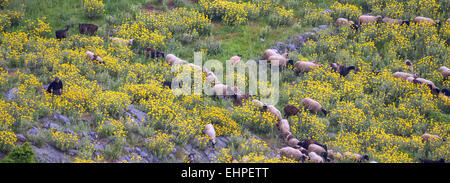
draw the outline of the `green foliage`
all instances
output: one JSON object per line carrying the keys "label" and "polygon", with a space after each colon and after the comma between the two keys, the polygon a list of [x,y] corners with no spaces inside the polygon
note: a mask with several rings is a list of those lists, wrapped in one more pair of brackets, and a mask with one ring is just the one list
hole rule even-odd
{"label": "green foliage", "polygon": [[35,154],[31,147],[29,142],[27,142],[23,144],[24,145],[14,147],[12,151],[2,160],[0,160],[0,163],[35,163]]}

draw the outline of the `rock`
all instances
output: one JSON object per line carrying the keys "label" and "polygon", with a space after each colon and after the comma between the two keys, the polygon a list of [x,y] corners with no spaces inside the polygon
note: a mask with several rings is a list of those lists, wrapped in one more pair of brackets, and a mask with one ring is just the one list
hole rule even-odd
{"label": "rock", "polygon": [[133,104],[130,104],[127,109],[130,114],[132,114],[132,116],[139,120],[141,123],[146,124],[146,123],[148,120],[148,115],[145,113],[135,108]]}
{"label": "rock", "polygon": [[58,130],[60,129],[60,126],[58,124],[52,123],[48,123],[44,125],[44,129],[45,128],[49,129],[54,128]]}
{"label": "rock", "polygon": [[313,30],[314,32],[318,32],[320,29],[318,27],[314,27]]}
{"label": "rock", "polygon": [[72,156],[75,156],[77,153],[77,151],[73,149],[72,149],[68,151],[68,154]]}
{"label": "rock", "polygon": [[135,147],[135,153],[136,151],[139,155],[141,153],[141,149],[137,147]]}
{"label": "rock", "polygon": [[39,162],[46,163],[67,163],[68,161],[68,159],[65,154],[52,146],[48,144],[41,148],[35,147],[37,146],[31,145],[31,146],[36,155],[36,157]]}
{"label": "rock", "polygon": [[67,128],[62,131],[65,133],[75,134],[76,133],[72,130]]}
{"label": "rock", "polygon": [[127,153],[131,153],[132,151],[132,149],[128,147],[123,147],[123,150]]}
{"label": "rock", "polygon": [[71,124],[70,120],[65,116],[55,113],[53,113],[53,116],[54,120],[59,122],[63,125],[70,126]]}
{"label": "rock", "polygon": [[88,134],[92,137],[96,139],[98,139],[98,136],[96,132],[90,131],[92,132],[88,132]]}
{"label": "rock", "polygon": [[16,134],[17,137],[19,141],[24,142],[26,142],[26,137],[22,134]]}
{"label": "rock", "polygon": [[35,127],[31,127],[33,128],[29,129],[27,133],[31,135],[36,135],[40,132],[39,128]]}
{"label": "rock", "polygon": [[321,30],[327,29],[327,25],[319,25],[319,29],[323,29]]}
{"label": "rock", "polygon": [[40,123],[44,123],[45,124],[50,123],[53,121],[51,120],[50,119],[45,117],[46,118],[42,118],[38,120]]}
{"label": "rock", "polygon": [[16,98],[18,89],[16,88],[14,88],[10,90],[6,93],[6,99],[9,101],[15,100]]}
{"label": "rock", "polygon": [[148,154],[144,151],[142,151],[142,152],[138,154],[142,157],[148,157]]}
{"label": "rock", "polygon": [[102,152],[105,151],[105,145],[101,143],[97,144],[94,144],[94,149],[95,147],[96,151]]}

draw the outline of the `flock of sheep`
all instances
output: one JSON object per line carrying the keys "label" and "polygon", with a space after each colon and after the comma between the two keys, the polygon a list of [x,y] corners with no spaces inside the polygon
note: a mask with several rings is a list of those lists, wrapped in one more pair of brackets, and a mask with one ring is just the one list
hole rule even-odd
{"label": "flock of sheep", "polygon": [[[258,100],[253,100],[253,96],[249,94],[244,94],[236,87],[222,84],[215,74],[207,69],[181,59],[172,54],[164,55],[164,53],[149,47],[146,50],[146,57],[156,58],[160,57],[165,58],[165,62],[170,65],[185,64],[196,70],[200,70],[206,75],[206,82],[212,86],[212,90],[213,96],[222,99],[228,99],[233,98],[233,105],[242,105],[243,101],[251,99],[253,104],[262,112],[267,111],[275,116],[277,121],[277,125],[281,138],[287,146],[280,149],[279,155],[303,162],[308,159],[312,162],[320,163],[327,162],[333,162],[337,159],[347,158],[356,160],[356,162],[362,162],[370,160],[368,155],[362,155],[350,152],[341,153],[328,149],[326,145],[323,145],[311,139],[298,140],[290,131],[289,121],[283,118],[280,111],[274,105],[267,105]],[[263,59],[268,61],[271,64],[277,66],[282,70],[288,65],[292,65],[296,75],[302,74],[321,66],[318,62],[298,61],[294,64],[293,60],[287,59],[289,53],[279,54],[276,50],[268,49],[263,52]],[[358,18],[358,25],[344,18],[338,18],[336,22],[337,26],[346,25],[354,29],[358,29],[360,25],[367,23],[374,23],[380,21],[386,23],[410,25],[408,20],[401,20],[378,16],[363,15]],[[450,93],[448,89],[445,88],[441,90],[430,81],[423,78],[419,78],[417,74],[412,74],[404,72],[395,72],[392,76],[417,84],[427,85],[433,94],[443,93],[445,97],[449,97]],[[302,100],[302,108],[317,114],[321,112],[326,116],[328,112],[320,103],[310,98],[306,98]],[[343,78],[352,70],[359,70],[354,66],[347,66],[336,63],[330,65],[331,71],[339,73]],[[79,29],[80,33],[93,35],[98,28],[98,26],[90,24],[79,24]],[[207,124],[204,128],[204,133],[211,139],[213,148],[216,142],[216,133],[213,124]],[[287,104],[284,108],[284,117],[294,116],[302,111],[292,104]],[[96,61],[104,64],[102,58],[90,51],[86,51],[87,58],[92,61]],[[417,17],[413,19],[415,23],[426,22],[430,22],[434,24],[440,24],[439,20],[434,20],[424,17]],[[68,25],[65,30],[59,30],[55,32],[58,39],[66,38],[70,27]],[[445,80],[450,74],[450,69],[442,65],[439,70]],[[424,142],[433,139],[440,139],[439,136],[426,133],[421,136]],[[132,44],[133,40],[126,40],[119,38],[110,38],[114,42],[128,45]],[[234,66],[241,62],[242,55],[231,56],[230,62]],[[162,84],[171,88],[171,82],[167,81]],[[404,62],[412,69],[411,61],[407,60]],[[423,160],[423,162],[434,162],[430,160]],[[450,18],[446,20],[450,24]]]}

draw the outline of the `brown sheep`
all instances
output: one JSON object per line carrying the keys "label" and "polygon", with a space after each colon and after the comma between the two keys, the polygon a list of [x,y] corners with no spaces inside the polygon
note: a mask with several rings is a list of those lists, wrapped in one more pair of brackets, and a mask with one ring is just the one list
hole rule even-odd
{"label": "brown sheep", "polygon": [[331,69],[332,67],[332,71],[337,72],[343,77],[346,77],[344,76],[348,75],[351,70],[355,70],[356,68],[356,67],[352,65],[353,66],[346,67],[345,65],[341,65],[336,63],[331,63],[333,64],[330,64]]}
{"label": "brown sheep", "polygon": [[79,24],[79,30],[80,34],[89,34],[90,36],[94,35],[94,33],[98,30],[98,26],[93,24]]}
{"label": "brown sheep", "polygon": [[277,55],[277,52],[273,49],[268,49],[264,51],[264,60],[268,60],[269,57],[275,55]]}
{"label": "brown sheep", "polygon": [[[290,126],[288,120],[284,119],[282,119],[279,123],[279,129],[282,135],[285,136],[289,135],[290,130]],[[296,146],[298,144],[297,142]]]}
{"label": "brown sheep", "polygon": [[267,108],[270,113],[274,115],[277,119],[277,121],[281,121],[282,120],[282,116],[280,111],[275,107],[272,105],[268,105]]}
{"label": "brown sheep", "polygon": [[308,72],[310,71],[316,67],[320,66],[319,64],[312,62],[303,61],[299,61],[294,64],[294,68],[296,75],[298,75],[303,73]]}
{"label": "brown sheep", "polygon": [[348,26],[352,24],[349,23],[351,22],[347,20],[349,19],[343,18],[338,18],[336,21],[336,25],[339,26],[343,26],[344,25]]}
{"label": "brown sheep", "polygon": [[297,149],[295,149],[291,147],[284,147],[280,149],[280,156],[283,156],[288,158],[293,159],[297,161],[304,161],[306,157],[306,156]]}
{"label": "brown sheep", "polygon": [[450,75],[450,69],[445,66],[441,66],[438,71],[441,73],[444,79],[444,80],[448,79],[448,78]]}
{"label": "brown sheep", "polygon": [[422,135],[421,136],[423,144],[425,142],[430,142],[428,141],[438,139],[441,138],[437,135],[429,134],[430,133],[425,133]]}
{"label": "brown sheep", "polygon": [[375,16],[365,15],[361,15],[358,19],[358,24],[360,25],[370,23],[377,23],[377,22],[382,20],[382,16],[379,15]]}
{"label": "brown sheep", "polygon": [[291,104],[287,104],[284,108],[284,113],[285,113],[284,117],[287,118],[287,117],[297,115],[300,111],[297,107]]}
{"label": "brown sheep", "polygon": [[387,17],[383,18],[382,21],[383,23],[392,24],[399,25],[403,23],[403,20],[389,18]]}
{"label": "brown sheep", "polygon": [[421,23],[426,22],[430,23],[434,25],[436,24],[440,24],[440,21],[438,20],[434,20],[430,18],[420,16],[416,16],[418,17],[415,17],[413,21],[417,24],[417,23]]}
{"label": "brown sheep", "polygon": [[310,98],[306,98],[302,100],[303,107],[317,114],[320,111],[322,111],[326,116],[328,112],[324,109],[323,108],[320,103]]}
{"label": "brown sheep", "polygon": [[308,152],[309,159],[314,162],[317,163],[324,163],[324,159],[316,153],[314,152],[310,152],[309,154]]}
{"label": "brown sheep", "polygon": [[401,78],[401,79],[405,80],[409,77],[417,78],[418,76],[417,74],[413,74],[402,72],[395,72],[393,75],[393,77],[397,78]]}

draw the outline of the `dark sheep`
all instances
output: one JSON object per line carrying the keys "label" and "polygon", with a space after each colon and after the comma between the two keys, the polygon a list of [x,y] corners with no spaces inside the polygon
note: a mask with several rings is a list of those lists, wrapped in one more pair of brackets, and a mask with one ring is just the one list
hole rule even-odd
{"label": "dark sheep", "polygon": [[152,59],[159,58],[163,58],[165,57],[165,53],[163,52],[158,51],[151,47],[147,47],[145,50],[146,59],[148,59],[150,56]]}
{"label": "dark sheep", "polygon": [[[163,83],[163,87],[169,87],[169,89],[172,89],[172,82],[170,81],[164,81]],[[180,88],[182,88],[181,82],[178,82],[179,89]]]}
{"label": "dark sheep", "polygon": [[62,30],[58,30],[55,32],[56,36],[57,39],[61,40],[63,38],[67,38],[68,32],[68,31],[70,27],[68,24],[66,27],[66,29]]}
{"label": "dark sheep", "polygon": [[401,26],[405,25],[410,26],[410,21],[408,20],[403,20],[401,24],[400,23]]}
{"label": "dark sheep", "polygon": [[284,107],[284,112],[285,114],[284,115],[286,119],[287,117],[297,115],[300,111],[297,107],[291,104],[288,104]]}
{"label": "dark sheep", "polygon": [[449,97],[450,95],[450,90],[446,88],[445,88],[441,90],[441,94],[442,92],[445,96]]}
{"label": "dark sheep", "polygon": [[79,30],[80,34],[90,34],[88,35],[93,36],[96,31],[98,30],[98,26],[93,24],[79,24]]}
{"label": "dark sheep", "polygon": [[310,139],[305,139],[297,144],[299,145],[299,146],[304,148],[306,149],[310,146],[308,145],[315,144],[322,147],[327,151],[328,151],[327,146],[325,145],[323,145],[314,140]]}
{"label": "dark sheep", "polygon": [[440,90],[438,88],[434,87],[430,84],[427,84],[427,85],[430,89],[432,94],[434,95],[438,95],[440,92]]}
{"label": "dark sheep", "polygon": [[351,70],[355,70],[356,68],[356,67],[352,65],[353,66],[345,67],[345,65],[342,65],[335,63],[331,64],[330,66],[332,69],[332,71],[337,72],[343,77],[344,77],[349,74],[349,73]]}

